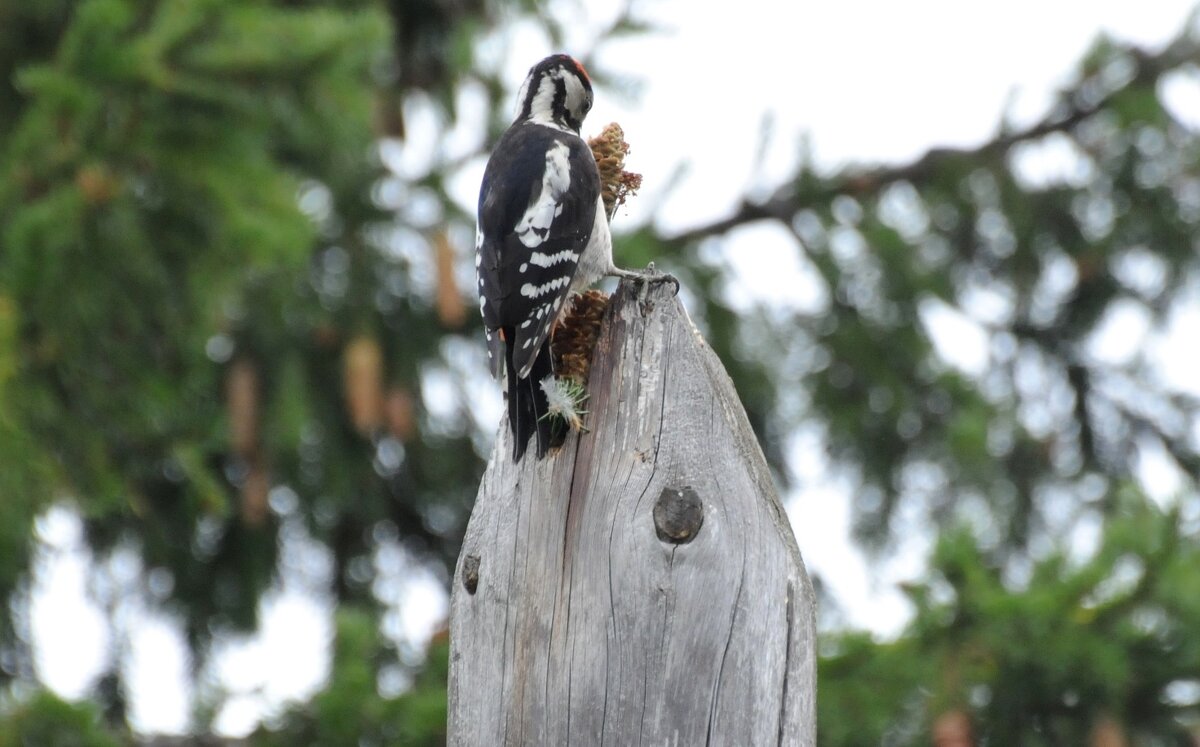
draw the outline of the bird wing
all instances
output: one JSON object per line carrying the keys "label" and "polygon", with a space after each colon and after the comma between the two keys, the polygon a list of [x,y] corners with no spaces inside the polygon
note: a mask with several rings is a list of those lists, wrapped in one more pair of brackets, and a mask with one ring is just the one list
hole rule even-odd
{"label": "bird wing", "polygon": [[480,195],[478,253],[481,304],[495,376],[502,369],[498,334],[513,334],[513,364],[519,378],[525,378],[546,339],[569,290],[579,258],[587,244],[594,224],[599,192],[598,173],[590,150],[579,136],[535,124],[517,124],[502,138],[486,168]]}

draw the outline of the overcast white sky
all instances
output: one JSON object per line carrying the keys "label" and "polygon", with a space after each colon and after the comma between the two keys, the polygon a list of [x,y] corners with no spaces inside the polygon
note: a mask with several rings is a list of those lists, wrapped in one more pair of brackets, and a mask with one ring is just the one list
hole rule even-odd
{"label": "overcast white sky", "polygon": [[[963,2],[959,0],[847,0],[837,3],[785,3],[778,0],[742,0],[734,5],[683,0],[641,0],[642,15],[656,19],[663,32],[606,46],[601,60],[607,68],[644,81],[637,101],[600,87],[586,129],[592,134],[609,121],[620,121],[633,147],[630,167],[646,177],[643,191],[617,220],[616,229],[653,217],[668,232],[713,219],[732,208],[744,193],[764,194],[792,170],[800,136],[807,135],[814,159],[821,166],[911,160],[933,145],[972,145],[989,138],[1004,114],[1023,124],[1039,117],[1078,59],[1099,32],[1159,47],[1184,25],[1192,0],[1023,0]],[[793,449],[802,488],[790,497],[789,510],[806,563],[821,574],[852,624],[888,633],[903,626],[909,610],[893,585],[920,572],[921,538],[883,568],[870,568],[849,540],[850,511],[845,487],[827,475],[812,435],[801,434]],[[250,730],[262,713],[317,689],[327,670],[321,656],[331,632],[326,610],[302,578],[266,601],[263,634],[227,645],[213,675],[236,696],[217,721],[222,730],[236,735]],[[78,523],[67,511],[53,511],[38,526],[47,547],[39,564],[33,617],[40,675],[65,696],[82,696],[100,667],[107,640],[101,616],[84,589],[88,559],[81,551]],[[132,720],[142,731],[180,731],[187,725],[188,694],[183,688],[187,666],[178,632],[170,621],[141,609],[124,610],[140,629],[132,644]],[[396,633],[422,640],[447,611],[438,583],[427,577],[402,593],[391,583],[396,605],[388,624]],[[504,68],[514,91],[528,67],[551,50],[539,33],[528,28],[511,32]],[[794,298],[798,270],[761,274],[746,266],[740,274],[757,297]],[[563,0],[555,4],[572,23],[571,53],[587,46],[607,15],[581,16],[576,2]],[[754,245],[753,259],[787,262],[790,253],[772,229],[750,228],[735,240]],[[428,152],[437,127],[420,131],[420,114],[400,161]],[[753,169],[761,125],[769,112],[773,133],[759,172]],[[482,163],[459,179],[464,204],[472,205]],[[1200,119],[1200,86],[1180,89],[1179,98]],[[301,540],[298,563],[322,564],[321,554]],[[1200,382],[1194,354],[1171,367]],[[956,333],[969,369],[972,332],[968,325]],[[686,163],[689,172],[663,202],[670,175]],[[112,570],[117,583],[137,568],[127,564]],[[499,56],[506,46],[497,43],[481,51]],[[1158,489],[1169,493],[1173,484],[1168,474]],[[470,146],[471,133],[451,133]],[[1177,323],[1200,324],[1200,315]]]}

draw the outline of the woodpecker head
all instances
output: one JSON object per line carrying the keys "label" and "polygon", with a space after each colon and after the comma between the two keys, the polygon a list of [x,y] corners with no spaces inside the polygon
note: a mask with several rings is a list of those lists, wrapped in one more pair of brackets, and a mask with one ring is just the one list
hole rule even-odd
{"label": "woodpecker head", "polygon": [[528,121],[569,130],[578,134],[584,118],[592,106],[593,96],[590,80],[582,64],[566,54],[557,54],[546,58],[532,67],[520,89],[516,121]]}

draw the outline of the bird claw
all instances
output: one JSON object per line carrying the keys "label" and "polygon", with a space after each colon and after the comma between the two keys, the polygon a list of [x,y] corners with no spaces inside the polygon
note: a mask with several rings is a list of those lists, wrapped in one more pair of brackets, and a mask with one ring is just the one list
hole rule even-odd
{"label": "bird claw", "polygon": [[669,273],[661,272],[657,271],[654,262],[650,262],[646,268],[647,276],[644,282],[647,284],[656,284],[665,282],[669,282],[674,285],[674,290],[673,295],[678,295],[680,288],[680,283],[678,279]]}
{"label": "bird claw", "polygon": [[644,302],[650,286],[661,283],[668,282],[674,285],[673,295],[677,295],[681,287],[678,279],[669,273],[664,273],[657,270],[654,263],[650,262],[644,271],[626,270],[614,268],[608,273],[624,279],[632,280],[638,283],[640,287],[640,296]]}
{"label": "bird claw", "polygon": [[668,282],[674,285],[674,291],[672,295],[676,296],[680,289],[680,284],[677,278],[670,274],[657,271],[653,262],[650,262],[647,267],[644,273],[641,273],[639,299],[640,303],[644,307],[647,305],[649,290],[652,285]]}

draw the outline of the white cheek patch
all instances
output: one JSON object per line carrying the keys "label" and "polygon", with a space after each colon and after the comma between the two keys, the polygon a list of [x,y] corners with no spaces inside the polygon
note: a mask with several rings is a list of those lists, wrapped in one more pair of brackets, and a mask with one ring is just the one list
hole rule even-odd
{"label": "white cheek patch", "polygon": [[530,106],[530,118],[536,122],[553,122],[553,104],[557,87],[553,76],[546,76],[539,80],[538,87]]}
{"label": "white cheek patch", "polygon": [[545,112],[550,112],[556,89],[553,76],[547,76],[539,80],[538,88],[533,101],[533,110],[535,114]]}
{"label": "white cheek patch", "polygon": [[540,245],[545,241],[554,218],[558,217],[562,211],[561,199],[570,187],[569,147],[561,141],[556,141],[547,152],[541,190],[536,200],[529,205],[521,219],[514,228],[514,232],[523,245],[532,248]]}
{"label": "white cheek patch", "polygon": [[585,114],[582,110],[583,104],[586,99],[586,90],[580,80],[575,75],[564,75],[564,80],[566,87],[566,97],[565,104],[568,110],[575,116],[582,118]]}

